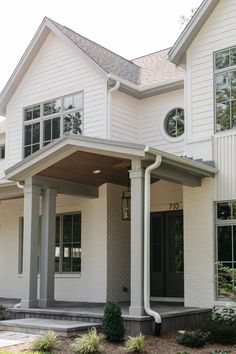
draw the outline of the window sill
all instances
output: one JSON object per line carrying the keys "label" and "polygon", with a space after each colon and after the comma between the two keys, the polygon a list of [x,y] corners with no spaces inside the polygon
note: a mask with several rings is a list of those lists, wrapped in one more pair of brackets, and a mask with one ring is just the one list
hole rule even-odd
{"label": "window sill", "polygon": [[[55,275],[55,279],[76,279],[81,278],[81,273],[56,273]],[[23,274],[18,274],[18,278],[23,278]],[[38,278],[40,278],[40,276],[38,273]]]}
{"label": "window sill", "polygon": [[215,138],[228,136],[232,136],[236,135],[236,129],[230,129],[232,130],[228,130],[219,132],[215,132],[214,134]]}

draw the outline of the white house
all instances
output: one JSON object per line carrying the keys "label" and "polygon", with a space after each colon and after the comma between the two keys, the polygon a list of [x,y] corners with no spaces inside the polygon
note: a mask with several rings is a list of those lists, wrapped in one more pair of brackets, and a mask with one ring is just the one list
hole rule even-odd
{"label": "white house", "polygon": [[0,133],[1,180],[0,191],[0,297],[20,299],[22,309],[53,306],[53,300],[104,303],[108,300],[121,302],[130,300],[129,315],[139,317],[149,310],[149,280],[151,300],[184,301],[185,307],[209,308],[235,300],[236,228],[236,23],[236,2],[232,0],[204,0],[192,19],[172,48],[129,61],[48,18],[44,19],[0,96],[0,114],[6,116],[5,143],[4,147],[4,131]]}

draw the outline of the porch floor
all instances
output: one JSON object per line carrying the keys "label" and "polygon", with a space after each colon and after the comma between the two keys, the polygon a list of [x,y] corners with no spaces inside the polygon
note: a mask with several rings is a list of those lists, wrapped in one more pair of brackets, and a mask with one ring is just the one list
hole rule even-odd
{"label": "porch floor", "polygon": [[[3,299],[0,298],[0,304],[4,305],[8,307],[8,315],[10,319],[15,320],[28,318],[29,319],[35,318],[45,320],[49,319],[54,320],[87,322],[87,323],[100,325],[104,310],[105,304],[98,303],[66,302],[56,301],[54,307],[40,308],[32,308],[28,309],[14,308],[14,305],[20,302],[19,300]],[[183,303],[169,302],[157,302],[153,301],[151,305],[153,309],[160,313],[162,320],[162,333],[183,329],[198,328],[199,324],[209,316],[210,309],[192,308],[186,308]],[[127,333],[134,334],[138,334],[140,331],[145,334],[152,333],[152,330],[154,322],[152,317],[146,315],[139,317],[129,315],[129,303],[122,302],[124,303],[119,303],[122,313],[122,315]]]}

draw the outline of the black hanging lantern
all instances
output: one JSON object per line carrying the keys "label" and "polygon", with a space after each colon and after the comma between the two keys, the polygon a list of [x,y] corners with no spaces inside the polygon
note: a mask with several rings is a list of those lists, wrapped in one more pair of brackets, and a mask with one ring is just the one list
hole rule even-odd
{"label": "black hanging lantern", "polygon": [[123,192],[122,203],[122,220],[130,220],[131,208],[131,194],[130,190],[128,190]]}

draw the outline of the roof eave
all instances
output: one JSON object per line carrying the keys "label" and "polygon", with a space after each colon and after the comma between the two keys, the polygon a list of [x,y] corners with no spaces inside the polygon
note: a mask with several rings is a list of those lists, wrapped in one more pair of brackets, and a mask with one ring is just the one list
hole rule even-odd
{"label": "roof eave", "polygon": [[179,37],[169,52],[169,57],[170,61],[177,65],[183,64],[185,60],[185,55],[187,50],[208,18],[219,2],[221,0],[204,0],[200,6]]}

